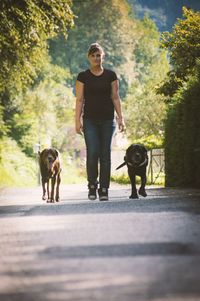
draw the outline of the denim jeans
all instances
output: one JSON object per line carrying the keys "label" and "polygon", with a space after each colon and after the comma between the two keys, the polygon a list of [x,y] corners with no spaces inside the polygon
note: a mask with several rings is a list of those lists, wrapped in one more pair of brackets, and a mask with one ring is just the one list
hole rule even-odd
{"label": "denim jeans", "polygon": [[[109,188],[110,182],[111,160],[111,147],[112,137],[115,131],[116,125],[114,120],[93,120],[83,118],[83,129],[86,146],[87,154],[87,159],[86,163],[87,171],[87,179],[89,185],[95,185],[99,182],[101,188]],[[98,162],[100,167],[100,174],[98,167]],[[99,179],[97,178],[99,174]]]}

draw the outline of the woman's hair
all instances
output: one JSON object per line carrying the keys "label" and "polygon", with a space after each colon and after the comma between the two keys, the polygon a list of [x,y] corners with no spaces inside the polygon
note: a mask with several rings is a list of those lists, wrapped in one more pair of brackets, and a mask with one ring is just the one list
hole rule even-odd
{"label": "woman's hair", "polygon": [[104,56],[105,54],[105,53],[101,45],[95,42],[96,43],[92,43],[89,48],[88,51],[88,56],[96,52],[96,51],[100,51]]}

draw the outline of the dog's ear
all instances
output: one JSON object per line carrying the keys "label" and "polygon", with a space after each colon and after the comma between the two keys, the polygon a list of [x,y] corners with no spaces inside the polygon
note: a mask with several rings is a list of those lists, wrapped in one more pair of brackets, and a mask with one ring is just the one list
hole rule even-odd
{"label": "dog's ear", "polygon": [[145,155],[147,156],[148,152],[148,151],[144,146]]}
{"label": "dog's ear", "polygon": [[57,159],[59,157],[59,153],[57,149],[53,149],[56,157]]}
{"label": "dog's ear", "polygon": [[147,161],[147,165],[148,164],[148,150],[145,148],[147,147],[145,147],[142,145],[141,144],[140,148],[144,156],[145,159],[146,157]]}
{"label": "dog's ear", "polygon": [[147,149],[142,145],[140,145],[141,150],[145,152],[146,153],[147,153]]}

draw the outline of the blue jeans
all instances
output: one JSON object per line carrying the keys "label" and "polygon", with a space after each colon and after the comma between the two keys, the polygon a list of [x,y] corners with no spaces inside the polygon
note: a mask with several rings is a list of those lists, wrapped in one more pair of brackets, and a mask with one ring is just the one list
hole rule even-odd
{"label": "blue jeans", "polygon": [[97,185],[98,181],[98,163],[100,163],[99,183],[101,188],[109,188],[110,182],[111,160],[111,147],[112,137],[115,131],[116,125],[114,120],[97,120],[99,121],[83,118],[83,129],[86,146],[87,154],[87,163],[86,161],[88,185]]}

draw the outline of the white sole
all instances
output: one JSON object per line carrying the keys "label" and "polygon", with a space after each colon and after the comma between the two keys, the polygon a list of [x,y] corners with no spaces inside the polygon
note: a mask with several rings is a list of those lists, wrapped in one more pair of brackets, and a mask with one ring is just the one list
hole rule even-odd
{"label": "white sole", "polygon": [[98,199],[101,201],[108,201],[108,197],[102,197]]}

